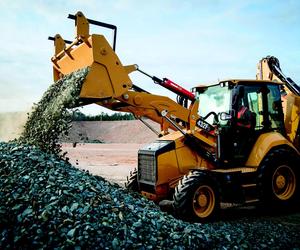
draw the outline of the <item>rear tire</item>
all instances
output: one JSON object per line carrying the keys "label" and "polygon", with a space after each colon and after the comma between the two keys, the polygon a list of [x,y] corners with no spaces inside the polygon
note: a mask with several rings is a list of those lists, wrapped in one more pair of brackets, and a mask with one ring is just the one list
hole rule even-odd
{"label": "rear tire", "polygon": [[202,222],[210,221],[215,218],[220,208],[220,204],[219,193],[216,184],[210,176],[206,173],[195,170],[184,176],[182,180],[180,180],[179,184],[176,188],[173,198],[174,202],[173,204],[174,212],[176,216],[182,219],[189,220],[196,220]]}
{"label": "rear tire", "polygon": [[285,148],[278,148],[273,150],[269,153],[267,155],[262,162],[259,172],[258,181],[259,190],[261,190],[260,200],[264,206],[272,206],[275,208],[282,208],[290,206],[296,204],[296,200],[299,195],[299,169],[296,168],[299,164],[299,156],[291,149],[283,147]]}
{"label": "rear tire", "polygon": [[139,190],[138,182],[137,177],[137,169],[133,169],[135,170],[132,172],[129,173],[131,174],[127,177],[127,181],[125,183],[125,188],[130,191],[134,192],[138,192]]}

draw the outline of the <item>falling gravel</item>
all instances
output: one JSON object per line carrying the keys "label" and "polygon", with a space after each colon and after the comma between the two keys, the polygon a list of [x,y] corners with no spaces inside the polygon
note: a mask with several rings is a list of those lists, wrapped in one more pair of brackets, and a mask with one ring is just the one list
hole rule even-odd
{"label": "falling gravel", "polygon": [[79,100],[79,96],[82,84],[88,72],[88,68],[85,68],[67,75],[50,86],[38,103],[34,105],[33,110],[29,116],[23,132],[19,138],[19,142],[24,144],[35,145],[45,152],[52,153],[61,153],[61,147],[59,140],[60,135],[67,135],[71,125],[71,114],[68,109],[75,107]]}

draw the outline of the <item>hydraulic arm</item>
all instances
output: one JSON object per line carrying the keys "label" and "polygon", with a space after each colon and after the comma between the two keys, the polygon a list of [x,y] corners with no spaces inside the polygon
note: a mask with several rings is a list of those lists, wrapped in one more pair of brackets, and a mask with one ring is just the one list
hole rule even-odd
{"label": "hydraulic arm", "polygon": [[[161,125],[161,130],[165,135],[170,127],[177,131],[177,126],[180,128],[194,131],[197,117],[198,102],[193,93],[183,88],[170,80],[165,78],[162,80],[155,76],[151,76],[138,68],[136,64],[123,66],[115,51],[116,26],[88,19],[80,12],[75,15],[69,15],[69,18],[75,19],[76,31],[76,39],[72,42],[65,40],[59,35],[49,38],[54,41],[55,49],[55,53],[51,60],[53,64],[54,76],[55,81],[65,75],[85,67],[89,67],[89,72],[83,84],[80,94],[80,105],[85,105],[94,103],[116,111],[132,112],[138,118],[145,117],[149,118]],[[170,90],[178,95],[177,103],[168,97],[152,94],[133,84],[129,76],[132,71],[138,71],[150,77],[156,83]],[[115,30],[114,36],[113,49],[103,35],[89,34],[89,24],[97,25]],[[160,114],[167,111],[167,117],[177,124],[171,123]]]}
{"label": "hydraulic arm", "polygon": [[286,77],[281,70],[279,60],[275,57],[273,56],[269,56],[259,61],[258,68],[258,70],[256,78],[259,80],[264,80],[279,81],[283,82],[288,89],[296,96],[300,96],[300,88],[290,77]]}
{"label": "hydraulic arm", "polygon": [[289,139],[299,151],[300,147],[300,87],[290,78],[285,76],[282,72],[279,61],[276,57],[269,56],[259,61],[258,65],[258,69],[256,77],[259,80],[268,80],[282,82],[284,87],[282,90],[282,101],[284,109],[285,123],[286,132]]}

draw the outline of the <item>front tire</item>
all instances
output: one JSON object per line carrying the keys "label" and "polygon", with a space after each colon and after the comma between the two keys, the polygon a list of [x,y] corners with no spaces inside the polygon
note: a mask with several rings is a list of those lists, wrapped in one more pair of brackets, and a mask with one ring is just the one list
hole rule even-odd
{"label": "front tire", "polygon": [[173,198],[174,202],[173,205],[174,211],[176,216],[182,219],[189,220],[196,220],[200,222],[204,222],[209,221],[216,217],[220,207],[220,203],[219,194],[216,184],[210,176],[206,173],[195,170],[184,176],[182,180],[180,180],[179,184],[176,188]]}
{"label": "front tire", "polygon": [[299,157],[292,149],[284,148],[277,148],[268,153],[264,159],[261,165],[258,180],[259,187],[261,191],[261,198],[262,204],[266,205],[270,205],[279,208],[295,204],[297,198],[299,194],[299,169],[296,168],[299,164]]}

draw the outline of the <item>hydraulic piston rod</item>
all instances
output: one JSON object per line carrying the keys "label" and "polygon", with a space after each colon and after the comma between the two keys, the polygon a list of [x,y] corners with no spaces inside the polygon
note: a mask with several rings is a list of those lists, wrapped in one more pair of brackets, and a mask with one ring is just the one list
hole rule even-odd
{"label": "hydraulic piston rod", "polygon": [[155,76],[152,76],[145,72],[141,70],[137,67],[137,71],[138,71],[145,75],[149,77],[156,83],[177,94],[186,98],[192,101],[196,100],[195,99],[195,95],[191,92],[182,87],[181,86],[166,78],[163,78],[163,80]]}

